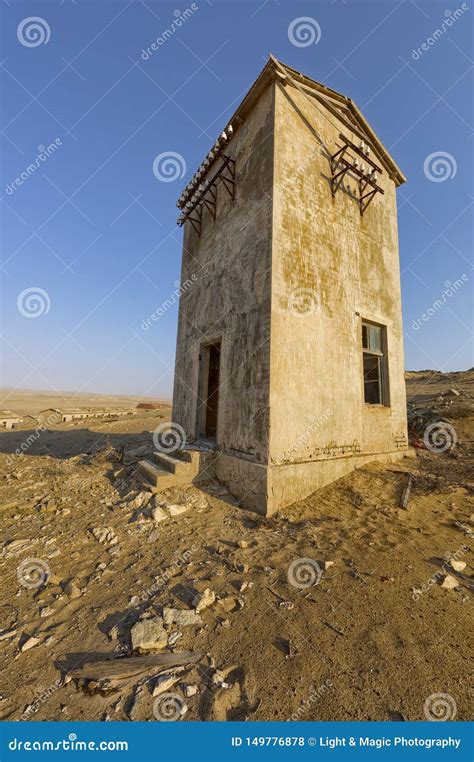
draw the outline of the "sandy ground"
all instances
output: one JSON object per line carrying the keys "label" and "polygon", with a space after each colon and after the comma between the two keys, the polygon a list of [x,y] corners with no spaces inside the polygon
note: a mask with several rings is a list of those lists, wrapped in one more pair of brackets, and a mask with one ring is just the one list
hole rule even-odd
{"label": "sandy ground", "polygon": [[[146,412],[129,419],[62,424],[32,440],[23,456],[13,454],[30,432],[23,430],[0,433],[0,518],[2,526],[0,647],[4,653],[0,713],[2,719],[69,720],[156,720],[166,715],[200,720],[421,720],[433,716],[467,721],[472,701],[468,678],[468,660],[472,642],[469,604],[472,592],[473,476],[474,372],[459,374],[408,374],[409,421],[417,456],[393,465],[370,464],[267,520],[245,510],[216,482],[170,490],[155,497],[134,477],[134,462],[152,445],[150,433],[170,412]],[[217,599],[199,613],[202,622],[189,625],[165,624],[168,645],[156,653],[196,652],[197,664],[164,672],[155,666],[124,680],[107,681],[99,661],[107,657],[130,663],[132,627],[139,621],[161,620],[165,608],[192,610],[195,596],[208,588]],[[436,454],[423,447],[423,433],[432,421],[448,423],[457,440],[454,446]],[[415,476],[408,510],[398,507],[408,472]],[[83,680],[77,670],[86,662],[97,662],[96,674]],[[158,504],[165,503],[166,520],[155,521]],[[455,578],[453,590],[441,587],[447,573]],[[448,559],[467,564],[462,571],[454,571]],[[108,527],[104,539],[90,530]],[[451,387],[462,393],[450,397]]]}

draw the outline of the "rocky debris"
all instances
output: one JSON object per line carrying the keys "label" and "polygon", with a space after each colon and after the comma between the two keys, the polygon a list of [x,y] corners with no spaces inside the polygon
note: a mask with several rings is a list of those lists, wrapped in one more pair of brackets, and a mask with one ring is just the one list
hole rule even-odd
{"label": "rocky debris", "polygon": [[151,517],[154,521],[158,523],[163,521],[167,519],[168,515],[165,511],[161,506],[156,506],[152,508],[151,513]]}
{"label": "rocky debris", "polygon": [[184,634],[180,631],[176,631],[172,633],[171,633],[168,638],[168,645],[169,647],[173,647],[177,642],[183,635]]}
{"label": "rocky debris", "polygon": [[190,509],[189,505],[172,504],[167,506],[167,510],[170,516],[172,517],[180,515],[185,512],[186,512]]}
{"label": "rocky debris", "polygon": [[335,562],[333,561],[325,561],[324,564],[324,570],[327,570],[333,566]]}
{"label": "rocky debris", "polygon": [[140,600],[139,596],[135,595],[134,595],[129,598],[129,606],[134,607],[138,606],[140,602]]}
{"label": "rocky debris", "polygon": [[119,625],[113,625],[107,634],[109,639],[112,641],[114,641],[118,640],[120,634],[120,630],[118,626]]}
{"label": "rocky debris", "polygon": [[175,624],[180,627],[203,625],[203,621],[200,615],[194,610],[183,610],[165,607],[163,610],[163,618],[164,624],[169,625]]}
{"label": "rocky debris", "polygon": [[218,687],[226,689],[230,687],[229,683],[225,681],[225,677],[226,677],[225,673],[219,670],[216,670],[212,677],[212,685]]}
{"label": "rocky debris", "polygon": [[145,685],[138,685],[133,696],[130,701],[126,712],[130,720],[136,720],[137,718],[139,707],[140,704],[145,692]]}
{"label": "rocky debris", "polygon": [[453,388],[452,388],[447,391],[443,392],[441,396],[444,397],[458,397],[462,394],[457,390]]}
{"label": "rocky debris", "polygon": [[33,539],[26,538],[10,541],[5,543],[3,547],[1,556],[4,558],[8,558],[17,555],[30,548],[37,540]]}
{"label": "rocky debris", "polygon": [[243,549],[248,548],[249,544],[247,541],[243,540],[239,540],[237,544],[239,548]]}
{"label": "rocky debris", "polygon": [[216,595],[214,591],[207,587],[202,593],[198,593],[193,599],[192,604],[198,614],[201,611],[214,603],[216,599]]}
{"label": "rocky debris", "polygon": [[11,629],[0,632],[0,641],[10,639],[16,635],[17,630],[15,629]]}
{"label": "rocky debris", "polygon": [[81,595],[81,591],[75,580],[71,578],[64,586],[64,591],[67,596],[71,599],[78,599]]}
{"label": "rocky debris", "polygon": [[48,606],[44,606],[44,607],[40,609],[40,617],[42,618],[46,618],[54,614],[54,609]]}
{"label": "rocky debris", "polygon": [[177,683],[180,678],[176,673],[171,673],[173,674],[163,675],[158,677],[156,681],[152,692],[152,696],[155,697],[163,693],[168,691],[171,687]]}
{"label": "rocky debris", "polygon": [[91,531],[92,534],[97,541],[102,544],[108,544],[113,545],[118,543],[118,539],[113,528],[109,527],[94,527]]}
{"label": "rocky debris", "polygon": [[190,698],[198,693],[198,687],[195,685],[191,685],[183,684],[182,687],[183,692],[186,697],[186,698]]}
{"label": "rocky debris", "polygon": [[452,569],[457,572],[462,572],[466,567],[466,562],[462,561],[454,560],[454,559],[449,562]]}
{"label": "rocky debris", "polygon": [[131,629],[131,633],[132,649],[142,651],[159,650],[165,647],[168,643],[168,635],[163,626],[163,621],[160,616],[155,618],[137,622]]}
{"label": "rocky debris", "polygon": [[27,639],[24,639],[19,649],[23,652],[30,650],[30,649],[39,644],[40,640],[36,637],[26,635],[21,637]]}
{"label": "rocky debris", "polygon": [[230,613],[240,608],[239,599],[231,595],[226,595],[218,600],[219,606],[223,608],[225,612]]}
{"label": "rocky debris", "polygon": [[459,582],[458,581],[453,575],[448,574],[446,574],[441,585],[441,587],[445,589],[452,590],[458,587],[459,586]]}
{"label": "rocky debris", "polygon": [[128,503],[128,507],[134,510],[142,508],[148,504],[152,496],[153,495],[149,492],[144,491],[139,493],[132,499]]}

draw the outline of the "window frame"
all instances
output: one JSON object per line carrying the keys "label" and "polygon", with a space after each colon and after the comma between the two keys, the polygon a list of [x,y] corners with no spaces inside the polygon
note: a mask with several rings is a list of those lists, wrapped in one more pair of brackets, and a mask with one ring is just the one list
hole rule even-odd
{"label": "window frame", "polygon": [[[387,338],[387,326],[365,318],[361,318],[361,325],[360,332],[362,355],[362,388],[364,405],[374,408],[390,407],[389,380],[388,361]],[[377,381],[366,381],[365,372],[365,358],[377,358],[378,376]],[[369,402],[366,398],[366,383],[376,384],[378,380],[378,387],[379,402]],[[380,349],[376,349],[370,348],[370,328],[378,328],[380,331]],[[367,339],[367,346],[364,346],[364,329],[367,329],[366,335]]]}

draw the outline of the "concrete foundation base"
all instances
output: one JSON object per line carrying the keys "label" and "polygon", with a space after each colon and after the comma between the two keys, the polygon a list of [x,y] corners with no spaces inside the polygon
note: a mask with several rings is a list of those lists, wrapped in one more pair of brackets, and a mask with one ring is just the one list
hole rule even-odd
{"label": "concrete foundation base", "polygon": [[218,479],[227,485],[231,493],[240,500],[245,508],[263,515],[271,515],[283,508],[308,496],[313,492],[370,462],[395,462],[415,455],[412,450],[405,449],[390,452],[362,454],[325,460],[283,465],[263,465],[234,456],[221,454],[215,460],[215,474]]}

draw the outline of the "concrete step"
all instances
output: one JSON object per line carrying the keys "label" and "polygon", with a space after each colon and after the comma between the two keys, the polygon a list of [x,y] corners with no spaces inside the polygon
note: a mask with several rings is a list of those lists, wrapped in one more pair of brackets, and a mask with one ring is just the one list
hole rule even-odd
{"label": "concrete step", "polygon": [[193,462],[185,460],[169,454],[162,453],[156,450],[153,454],[153,458],[160,467],[173,474],[179,474],[190,473],[191,479],[194,474]]}
{"label": "concrete step", "polygon": [[191,450],[181,449],[176,451],[173,455],[178,459],[188,463],[192,463],[194,465],[199,465],[201,456],[200,452],[196,450]]}
{"label": "concrete step", "polygon": [[156,492],[166,489],[170,487],[188,484],[193,481],[194,472],[185,471],[181,473],[172,473],[166,469],[162,468],[148,460],[143,460],[138,462],[137,470],[146,481],[153,487],[153,491]]}

